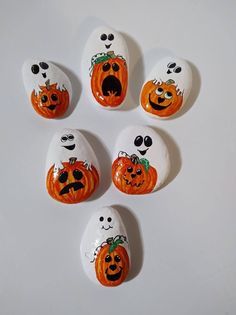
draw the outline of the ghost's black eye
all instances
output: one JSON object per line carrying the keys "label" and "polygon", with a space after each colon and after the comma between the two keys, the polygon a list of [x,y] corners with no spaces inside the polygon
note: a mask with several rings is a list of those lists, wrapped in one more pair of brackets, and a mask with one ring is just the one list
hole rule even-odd
{"label": "ghost's black eye", "polygon": [[105,262],[109,263],[109,261],[110,263],[112,259],[110,255],[107,255],[105,258]]}
{"label": "ghost's black eye", "polygon": [[76,168],[73,172],[73,175],[76,180],[81,180],[83,176],[83,173],[77,169]]}
{"label": "ghost's black eye", "polygon": [[100,37],[101,40],[104,41],[107,39],[107,35],[106,34],[102,34]]}
{"label": "ghost's black eye", "polygon": [[56,94],[52,94],[51,97],[52,101],[57,101],[58,99],[57,95]]}
{"label": "ghost's black eye", "polygon": [[141,136],[137,136],[134,141],[134,145],[137,146],[141,146],[143,142],[143,137]]}
{"label": "ghost's black eye", "polygon": [[151,137],[147,136],[144,138],[144,143],[146,147],[150,147],[152,145],[152,141]]}
{"label": "ghost's black eye", "polygon": [[49,68],[48,64],[44,62],[40,62],[39,64],[41,68],[45,70]]}
{"label": "ghost's black eye", "polygon": [[182,67],[176,67],[173,71],[176,73],[180,73],[182,69],[180,68]]}
{"label": "ghost's black eye", "polygon": [[109,63],[105,63],[102,68],[104,72],[108,71],[110,68],[111,67]]}
{"label": "ghost's black eye", "polygon": [[39,66],[35,64],[33,65],[32,65],[31,69],[32,73],[37,74],[39,73]]}
{"label": "ghost's black eye", "polygon": [[115,262],[120,262],[121,259],[119,255],[116,255],[114,258]]}
{"label": "ghost's black eye", "polygon": [[174,68],[176,65],[176,63],[171,62],[166,66],[169,68]]}
{"label": "ghost's black eye", "polygon": [[102,222],[104,219],[104,217],[102,216],[98,219]]}
{"label": "ghost's black eye", "polygon": [[119,65],[117,63],[113,63],[112,66],[112,68],[116,73],[119,69]]}
{"label": "ghost's black eye", "polygon": [[114,39],[114,35],[113,34],[109,34],[108,36],[108,40],[111,41],[115,40]]}
{"label": "ghost's black eye", "polygon": [[110,218],[109,216],[107,219],[108,222],[111,222],[112,220],[111,216]]}
{"label": "ghost's black eye", "polygon": [[67,141],[68,137],[65,135],[61,137],[61,142],[63,142]]}
{"label": "ghost's black eye", "polygon": [[45,95],[42,95],[41,100],[42,103],[46,103],[48,99],[49,98]]}
{"label": "ghost's black eye", "polygon": [[127,170],[127,172],[132,173],[133,169],[132,167],[128,167]]}
{"label": "ghost's black eye", "polygon": [[61,183],[65,183],[67,181],[68,177],[68,172],[65,171],[61,173],[59,177],[59,182]]}
{"label": "ghost's black eye", "polygon": [[141,169],[138,169],[136,172],[137,175],[141,175],[142,173]]}
{"label": "ghost's black eye", "polygon": [[71,134],[70,135],[69,133],[68,138],[71,142],[74,138],[75,137]]}

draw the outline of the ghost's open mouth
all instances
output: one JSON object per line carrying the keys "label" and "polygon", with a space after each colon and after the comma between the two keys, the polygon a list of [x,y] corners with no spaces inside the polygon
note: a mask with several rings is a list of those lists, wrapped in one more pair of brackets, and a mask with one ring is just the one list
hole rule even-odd
{"label": "ghost's open mouth", "polygon": [[47,77],[46,72],[41,74],[43,75],[42,76],[45,78]]}
{"label": "ghost's open mouth", "polygon": [[108,230],[114,227],[109,225],[108,228],[105,228],[103,225],[101,229],[103,229],[107,231]]}
{"label": "ghost's open mouth", "polygon": [[148,148],[145,150],[138,150],[141,155],[145,155],[148,149]]}
{"label": "ghost's open mouth", "polygon": [[111,47],[111,44],[107,45],[104,46],[108,49]]}
{"label": "ghost's open mouth", "polygon": [[142,186],[143,182],[144,184],[144,179],[142,182],[138,183],[134,183],[134,184],[128,180],[125,176],[123,176],[124,182],[125,180],[126,185],[130,185],[131,187],[135,187],[140,188],[138,187]]}
{"label": "ghost's open mouth", "polygon": [[102,91],[104,96],[111,96],[111,95],[115,96],[119,96],[121,95],[122,87],[120,82],[119,79],[112,75],[108,75],[103,81],[102,86]]}
{"label": "ghost's open mouth", "polygon": [[64,146],[63,147],[69,150],[73,150],[75,148],[75,144],[72,145]]}
{"label": "ghost's open mouth", "polygon": [[120,271],[118,273],[112,274],[108,274],[108,269],[107,267],[105,274],[106,272],[106,276],[109,281],[115,281],[119,280],[122,274],[122,272],[123,268],[121,267],[120,266]]}
{"label": "ghost's open mouth", "polygon": [[71,183],[67,185],[60,191],[59,195],[63,195],[69,193],[70,189],[74,189],[72,190],[76,191],[85,187],[84,186],[81,182],[73,182],[75,183]]}
{"label": "ghost's open mouth", "polygon": [[153,109],[161,111],[159,110],[163,110],[169,107],[172,103],[172,102],[166,106],[159,105],[158,103],[155,103],[151,100],[150,95],[149,93],[149,103]]}

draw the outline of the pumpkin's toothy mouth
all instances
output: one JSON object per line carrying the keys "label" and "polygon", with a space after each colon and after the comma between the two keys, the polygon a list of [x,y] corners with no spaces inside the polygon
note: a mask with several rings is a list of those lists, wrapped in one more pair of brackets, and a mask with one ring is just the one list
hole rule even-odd
{"label": "pumpkin's toothy mouth", "polygon": [[121,267],[120,266],[120,271],[118,273],[114,274],[108,274],[108,269],[107,267],[105,274],[106,272],[106,276],[109,281],[116,281],[120,279],[122,272],[123,268]]}
{"label": "pumpkin's toothy mouth", "polygon": [[74,191],[76,191],[85,187],[84,186],[81,182],[73,182],[75,183],[71,183],[67,185],[60,191],[59,195],[63,195],[69,193],[70,189],[74,189]]}
{"label": "pumpkin's toothy mouth", "polygon": [[121,95],[122,87],[119,79],[112,75],[108,75],[103,81],[102,86],[102,91],[104,96],[119,96]]}
{"label": "pumpkin's toothy mouth", "polygon": [[144,180],[141,182],[137,184],[138,183],[134,183],[134,184],[128,180],[124,175],[123,178],[125,181],[126,185],[130,185],[131,187],[135,187],[139,188],[141,185],[142,187],[142,185],[144,182]]}
{"label": "pumpkin's toothy mouth", "polygon": [[103,229],[107,231],[108,230],[114,227],[109,225],[108,228],[105,228],[103,225],[101,229]]}
{"label": "pumpkin's toothy mouth", "polygon": [[147,150],[139,150],[137,149],[142,156],[146,154],[146,153],[149,148],[145,149]]}
{"label": "pumpkin's toothy mouth", "polygon": [[108,49],[111,47],[111,44],[107,45],[104,46]]}
{"label": "pumpkin's toothy mouth", "polygon": [[72,145],[64,146],[63,147],[69,150],[73,150],[75,148],[75,144]]}
{"label": "pumpkin's toothy mouth", "polygon": [[149,96],[149,103],[153,109],[161,111],[159,110],[163,110],[169,107],[172,103],[172,102],[166,106],[163,106],[153,102],[150,97],[150,93]]}

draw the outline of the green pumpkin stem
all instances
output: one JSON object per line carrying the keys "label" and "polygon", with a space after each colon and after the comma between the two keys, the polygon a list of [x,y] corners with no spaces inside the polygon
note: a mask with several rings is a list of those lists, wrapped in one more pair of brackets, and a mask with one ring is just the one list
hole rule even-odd
{"label": "green pumpkin stem", "polygon": [[118,244],[122,244],[125,242],[121,239],[117,239],[115,242],[114,239],[115,238],[110,237],[112,238],[107,239],[107,244],[111,245],[110,246],[108,252],[110,255],[117,247],[118,246],[120,245]]}

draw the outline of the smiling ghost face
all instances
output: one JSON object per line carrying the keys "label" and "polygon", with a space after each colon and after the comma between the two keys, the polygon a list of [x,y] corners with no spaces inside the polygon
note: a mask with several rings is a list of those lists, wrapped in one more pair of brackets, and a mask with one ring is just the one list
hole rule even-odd
{"label": "smiling ghost face", "polygon": [[116,215],[114,215],[114,209],[113,211],[108,208],[103,208],[97,213],[96,214],[95,220],[98,225],[100,231],[103,232],[107,231],[111,231],[114,229],[116,229],[119,224],[118,224]]}
{"label": "smiling ghost face", "polygon": [[103,42],[106,49],[110,49],[112,45],[113,41],[115,37],[114,38],[114,34],[111,33],[109,34],[102,33],[100,36],[100,40]]}
{"label": "smiling ghost face", "polygon": [[147,135],[143,137],[144,136],[139,135],[135,137],[134,141],[134,145],[136,148],[139,154],[142,154],[140,155],[144,156],[150,148],[152,146],[153,142],[151,137]]}
{"label": "smiling ghost face", "polygon": [[31,66],[31,70],[32,74],[39,76],[40,77],[44,77],[42,78],[47,79],[47,72],[49,71],[49,67],[48,63],[44,62],[39,62],[37,65],[36,63]]}
{"label": "smiling ghost face", "polygon": [[61,136],[60,141],[61,142],[61,146],[70,151],[74,150],[76,145],[74,140],[75,138],[75,136],[73,134],[69,133],[70,134],[65,134]]}

